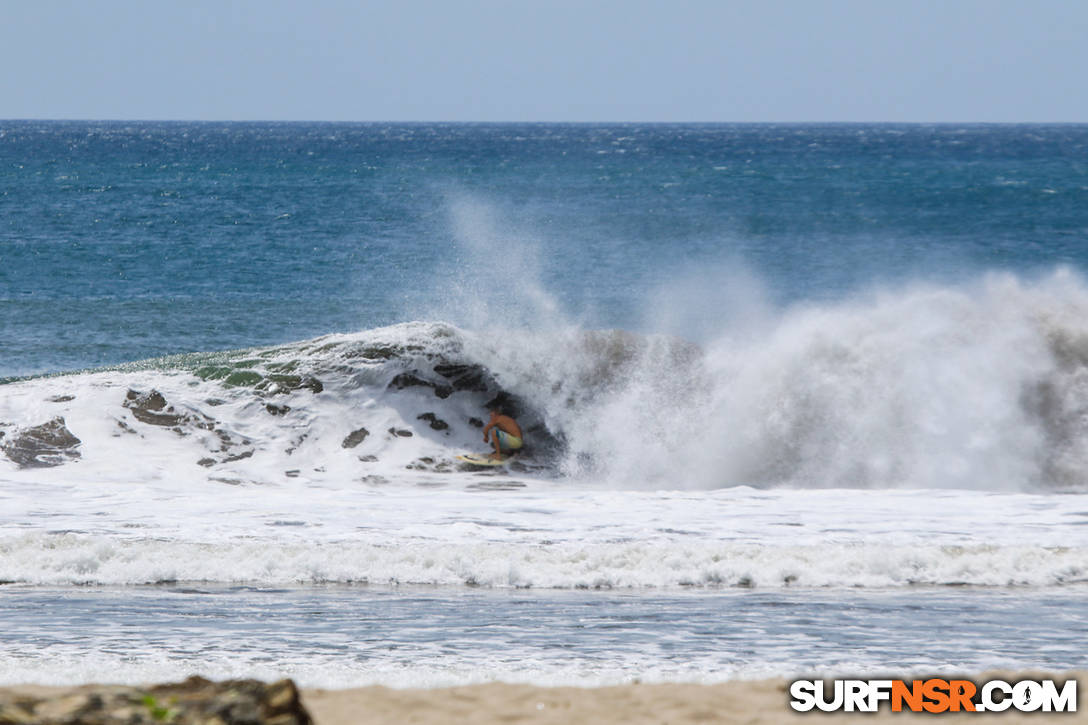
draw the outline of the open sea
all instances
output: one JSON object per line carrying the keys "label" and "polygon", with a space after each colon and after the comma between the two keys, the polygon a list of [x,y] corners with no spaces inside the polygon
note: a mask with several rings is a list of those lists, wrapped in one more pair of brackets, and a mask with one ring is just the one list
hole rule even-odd
{"label": "open sea", "polygon": [[[0,121],[0,683],[156,682],[189,675],[292,677],[306,687],[433,686],[492,681],[593,685],[640,681],[713,681],[802,674],[976,673],[989,668],[1064,670],[1088,667],[1088,125],[682,125],[202,123]],[[503,468],[472,469],[454,456],[481,451],[485,404],[500,397],[526,430],[527,449]]]}

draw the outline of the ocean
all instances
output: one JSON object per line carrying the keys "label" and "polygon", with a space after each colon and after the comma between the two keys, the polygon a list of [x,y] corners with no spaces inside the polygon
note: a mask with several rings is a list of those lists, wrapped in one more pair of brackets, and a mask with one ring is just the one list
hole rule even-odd
{"label": "ocean", "polygon": [[[492,681],[595,685],[639,681],[709,682],[783,675],[973,673],[992,668],[1066,670],[1088,668],[1088,253],[1088,125],[381,124],[0,121],[0,613],[0,683],[153,682],[189,676],[291,678],[308,687],[433,686]],[[498,399],[526,430],[526,449],[503,468],[473,469],[454,456],[487,450],[480,429]]]}

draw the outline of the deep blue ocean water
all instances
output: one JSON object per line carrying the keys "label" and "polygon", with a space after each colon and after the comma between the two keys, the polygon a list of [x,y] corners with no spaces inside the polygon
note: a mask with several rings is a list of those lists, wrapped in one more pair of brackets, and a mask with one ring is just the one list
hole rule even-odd
{"label": "deep blue ocean water", "polygon": [[413,318],[469,323],[451,285],[499,286],[492,315],[519,304],[517,282],[524,262],[565,311],[589,326],[646,329],[645,298],[687,269],[741,264],[762,282],[776,304],[839,298],[861,288],[920,279],[957,282],[996,268],[1030,276],[1064,264],[1082,270],[1088,262],[1088,125],[581,125],[166,123],[0,121],[0,325],[5,343],[0,376],[67,370],[171,354],[298,340],[333,331],[356,331]]}

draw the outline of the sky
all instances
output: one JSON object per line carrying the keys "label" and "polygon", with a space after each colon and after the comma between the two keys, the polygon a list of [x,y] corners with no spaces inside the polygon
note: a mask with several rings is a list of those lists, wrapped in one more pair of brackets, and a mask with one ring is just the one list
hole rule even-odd
{"label": "sky", "polygon": [[0,119],[424,121],[875,122],[1088,122],[1084,72],[1088,67],[1088,2],[1079,0],[639,0],[235,0],[0,0]]}

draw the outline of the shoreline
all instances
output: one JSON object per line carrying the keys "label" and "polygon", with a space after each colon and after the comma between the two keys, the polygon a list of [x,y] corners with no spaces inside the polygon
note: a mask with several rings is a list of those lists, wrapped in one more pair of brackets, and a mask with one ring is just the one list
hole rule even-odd
{"label": "shoreline", "polygon": [[[759,680],[735,680],[712,684],[674,683],[640,683],[593,687],[560,686],[554,687],[496,682],[453,687],[400,689],[377,685],[343,689],[304,688],[299,691],[302,704],[317,725],[335,725],[412,723],[423,725],[469,722],[482,725],[517,723],[556,725],[575,722],[608,725],[678,725],[700,723],[760,725],[807,720],[825,725],[860,722],[891,723],[937,722],[1022,722],[1088,724],[1088,704],[1080,704],[1076,713],[1020,713],[1013,709],[1002,713],[893,713],[885,703],[878,713],[798,713],[789,708],[789,679],[775,678]],[[87,685],[72,687],[14,685],[0,687],[0,703],[11,698],[30,697],[57,700],[79,694],[112,690],[117,686]],[[1045,673],[1038,671],[988,672],[966,678],[978,683],[997,678],[1011,682],[1024,679],[1078,679],[1078,695],[1088,678],[1088,672]]]}

